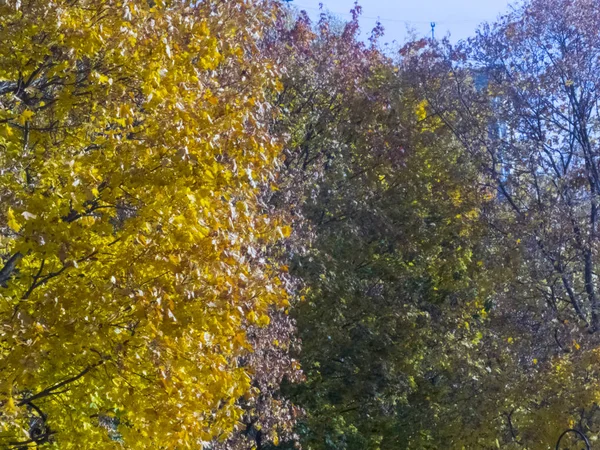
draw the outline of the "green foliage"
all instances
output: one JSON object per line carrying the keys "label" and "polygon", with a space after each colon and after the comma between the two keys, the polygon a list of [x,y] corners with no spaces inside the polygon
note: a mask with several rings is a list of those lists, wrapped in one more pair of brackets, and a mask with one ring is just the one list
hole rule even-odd
{"label": "green foliage", "polygon": [[335,450],[425,448],[431,425],[440,419],[436,397],[442,397],[459,364],[468,365],[468,355],[482,335],[477,329],[486,314],[484,307],[485,289],[482,264],[477,258],[480,229],[478,219],[485,197],[473,188],[477,175],[450,132],[426,114],[426,104],[417,98],[408,83],[391,62],[374,47],[368,47],[358,41],[356,18],[340,32],[333,32],[326,17],[318,25],[316,34],[301,17],[285,37],[288,65],[279,102],[285,110],[281,123],[292,137],[286,160],[287,190],[281,195],[296,202],[302,218],[296,230],[305,245],[292,259],[291,273],[303,281],[303,298],[294,311],[302,344],[301,361],[308,381],[294,390],[292,398],[308,413],[298,429],[306,448]]}

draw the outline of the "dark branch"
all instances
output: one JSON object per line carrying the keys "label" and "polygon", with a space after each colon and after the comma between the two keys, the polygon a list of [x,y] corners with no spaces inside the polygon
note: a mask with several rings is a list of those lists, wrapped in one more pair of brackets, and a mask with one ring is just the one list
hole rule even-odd
{"label": "dark branch", "polygon": [[75,382],[83,377],[92,370],[101,365],[106,361],[103,360],[89,366],[83,370],[78,374],[74,376],[45,389],[30,397],[25,398],[21,400],[17,405],[20,406],[31,405],[32,402],[38,399],[46,397],[55,394],[57,390],[66,385]]}

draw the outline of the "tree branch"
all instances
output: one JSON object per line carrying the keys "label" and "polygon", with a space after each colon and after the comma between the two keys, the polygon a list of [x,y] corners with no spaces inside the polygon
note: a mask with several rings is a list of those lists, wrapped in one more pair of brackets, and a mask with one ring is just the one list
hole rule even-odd
{"label": "tree branch", "polygon": [[54,394],[57,390],[66,385],[74,382],[80,379],[92,370],[101,365],[106,361],[102,360],[94,364],[89,366],[83,370],[78,374],[74,376],[45,389],[30,397],[21,400],[17,405],[20,406],[31,405],[31,402]]}

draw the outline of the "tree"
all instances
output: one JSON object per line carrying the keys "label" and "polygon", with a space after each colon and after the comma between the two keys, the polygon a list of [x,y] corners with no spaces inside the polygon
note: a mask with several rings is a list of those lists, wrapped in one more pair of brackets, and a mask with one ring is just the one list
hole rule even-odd
{"label": "tree", "polygon": [[288,303],[281,268],[266,256],[270,245],[290,232],[277,217],[268,214],[261,193],[274,183],[280,148],[266,126],[272,110],[264,94],[276,87],[276,68],[258,51],[258,40],[273,18],[275,7],[270,1],[131,1],[93,0],[49,2],[10,0],[0,3],[0,198],[0,243],[5,264],[0,271],[0,357],[2,446],[25,447],[53,442],[62,449],[81,448],[184,448],[227,438],[242,420],[243,402],[252,403],[261,390],[251,383],[258,363],[248,363],[255,334],[270,323],[270,313],[278,314]]}
{"label": "tree", "polygon": [[[471,408],[478,420],[465,420],[452,434],[457,445],[503,445],[507,448],[550,448],[562,430],[574,426],[587,433],[598,433],[598,392],[596,388],[599,322],[597,284],[598,123],[597,98],[599,44],[596,31],[600,22],[597,9],[588,1],[531,0],[493,24],[482,27],[477,37],[456,47],[443,43],[424,49],[413,48],[405,63],[416,72],[421,95],[427,99],[428,111],[454,133],[479,169],[481,188],[496,192],[497,199],[483,215],[490,233],[487,240],[491,253],[486,263],[505,273],[504,282],[496,284],[490,297],[490,320],[484,333],[482,355],[491,376],[482,372],[468,390],[461,409]],[[477,397],[477,406],[467,397]]]}
{"label": "tree", "polygon": [[277,35],[274,58],[287,63],[278,100],[283,115],[274,126],[290,135],[280,192],[273,202],[286,210],[291,202],[297,218],[289,271],[303,282],[303,298],[294,311],[302,347],[300,359],[308,381],[290,392],[292,399],[307,412],[297,427],[303,445],[309,449],[354,449],[443,448],[432,445],[434,426],[442,419],[439,404],[454,381],[453,372],[469,371],[468,356],[482,338],[477,326],[486,314],[484,272],[478,256],[481,231],[477,218],[488,194],[469,187],[477,175],[452,133],[427,116],[425,104],[395,65],[378,50],[376,40],[382,29],[375,29],[371,46],[358,40],[358,6],[350,22],[341,24],[324,14],[314,28],[304,14]]}

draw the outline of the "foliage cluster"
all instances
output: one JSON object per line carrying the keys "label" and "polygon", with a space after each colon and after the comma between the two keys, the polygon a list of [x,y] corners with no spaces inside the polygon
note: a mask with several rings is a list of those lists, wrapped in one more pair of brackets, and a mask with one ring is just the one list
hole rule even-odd
{"label": "foliage cluster", "polygon": [[600,180],[600,12],[592,0],[530,0],[465,42],[414,40],[395,53],[379,44],[384,29],[378,25],[366,41],[360,38],[358,5],[346,23],[324,13],[317,22],[275,0],[0,0],[0,441],[0,448],[165,449],[202,448],[214,450],[286,449],[325,450],[461,449],[551,449],[562,431],[573,427],[596,442],[600,434],[600,296],[598,292]]}

